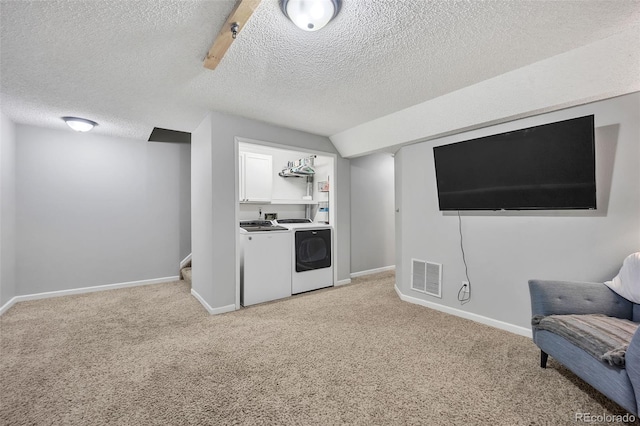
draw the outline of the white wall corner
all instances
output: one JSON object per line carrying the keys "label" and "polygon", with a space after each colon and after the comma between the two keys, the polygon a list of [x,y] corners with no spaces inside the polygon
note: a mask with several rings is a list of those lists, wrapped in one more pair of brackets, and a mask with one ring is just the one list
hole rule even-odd
{"label": "white wall corner", "polygon": [[17,297],[13,297],[2,306],[0,308],[0,316],[4,314],[7,311],[15,304],[18,302]]}
{"label": "white wall corner", "polygon": [[192,287],[191,293],[202,305],[206,309],[208,313],[213,315],[226,313],[231,312],[236,310],[236,305],[234,304],[216,308],[211,307]]}
{"label": "white wall corner", "polygon": [[349,278],[350,279],[345,279],[337,281],[334,285],[334,287],[337,287],[349,284],[351,283],[351,279]]}
{"label": "white wall corner", "polygon": [[508,323],[483,316],[458,309],[438,304],[410,296],[404,295],[396,285],[394,287],[396,292],[401,300],[418,305],[456,316],[506,331],[529,338],[532,338],[532,333],[531,329],[526,328]]}

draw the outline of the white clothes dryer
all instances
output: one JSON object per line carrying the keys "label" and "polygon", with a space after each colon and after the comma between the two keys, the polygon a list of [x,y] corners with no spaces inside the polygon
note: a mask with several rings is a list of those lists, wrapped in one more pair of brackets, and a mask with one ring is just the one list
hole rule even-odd
{"label": "white clothes dryer", "polygon": [[292,264],[291,293],[296,294],[327,287],[334,286],[333,274],[332,235],[333,230],[330,225],[314,223],[309,219],[278,219],[273,223],[291,229]]}

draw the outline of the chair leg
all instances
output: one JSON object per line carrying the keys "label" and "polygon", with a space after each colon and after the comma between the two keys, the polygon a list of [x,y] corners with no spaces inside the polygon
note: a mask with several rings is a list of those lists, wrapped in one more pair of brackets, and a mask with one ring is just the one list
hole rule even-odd
{"label": "chair leg", "polygon": [[540,363],[540,367],[542,368],[546,368],[546,366],[548,358],[548,354],[541,350]]}

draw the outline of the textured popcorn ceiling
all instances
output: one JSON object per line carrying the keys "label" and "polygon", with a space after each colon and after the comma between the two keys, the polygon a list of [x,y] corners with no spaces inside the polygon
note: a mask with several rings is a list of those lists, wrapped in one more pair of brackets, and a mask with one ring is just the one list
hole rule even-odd
{"label": "textured popcorn ceiling", "polygon": [[146,140],[154,126],[184,131],[194,130],[209,110],[222,111],[314,133],[331,136],[392,113],[614,35],[640,22],[640,1],[492,1],[344,0],[341,12],[327,27],[317,32],[300,31],[281,13],[277,0],[263,0],[216,70],[206,70],[201,62],[236,0],[196,1],[1,1],[0,87],[2,112],[16,122],[63,129],[62,115],[78,115],[101,123],[95,132]]}

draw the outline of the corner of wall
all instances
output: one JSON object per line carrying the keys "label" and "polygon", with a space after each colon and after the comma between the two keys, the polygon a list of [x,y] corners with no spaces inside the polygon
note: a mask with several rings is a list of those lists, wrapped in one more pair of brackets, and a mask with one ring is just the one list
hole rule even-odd
{"label": "corner of wall", "polygon": [[338,265],[338,273],[337,278],[339,282],[350,279],[351,267],[351,237],[350,233],[351,221],[351,201],[350,160],[338,156],[336,166],[340,189],[337,195],[337,217],[337,226],[339,234],[338,245],[338,254],[340,261]]}
{"label": "corner of wall", "polygon": [[212,269],[207,259],[213,258],[212,233],[213,214],[212,173],[212,142],[211,138],[212,128],[211,116],[207,115],[196,129],[192,132],[191,149],[191,229],[192,275],[192,293],[198,294],[201,299],[205,300],[208,306],[211,296],[211,290],[206,283],[212,282]]}
{"label": "corner of wall", "polygon": [[15,267],[15,170],[16,157],[15,124],[0,112],[0,306],[7,304],[12,300],[17,293]]}
{"label": "corner of wall", "polygon": [[398,296],[402,301],[422,306],[440,311],[448,314],[453,315],[496,328],[507,331],[512,333],[531,338],[532,336],[532,330],[527,328],[515,325],[484,316],[443,305],[406,295],[396,285],[395,290]]}

